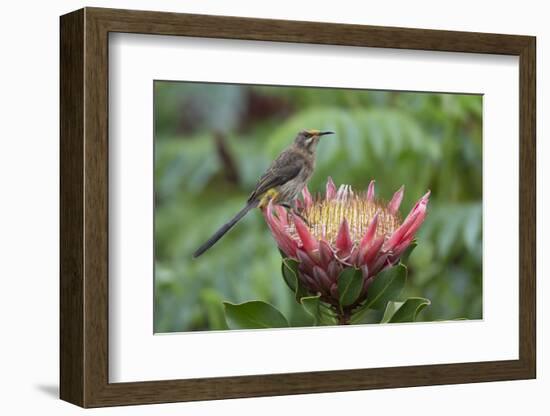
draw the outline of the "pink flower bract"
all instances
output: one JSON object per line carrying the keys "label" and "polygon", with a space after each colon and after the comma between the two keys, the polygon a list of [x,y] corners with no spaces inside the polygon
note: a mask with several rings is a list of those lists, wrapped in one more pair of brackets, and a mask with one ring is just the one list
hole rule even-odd
{"label": "pink flower bract", "polygon": [[323,301],[338,306],[338,278],[344,268],[353,267],[361,270],[363,279],[363,290],[356,303],[361,303],[365,299],[369,285],[379,272],[396,264],[414,239],[416,233],[426,217],[430,191],[422,196],[402,221],[399,215],[399,209],[404,193],[404,186],[396,191],[389,203],[385,204],[376,199],[374,181],[370,182],[366,192],[355,193],[349,185],[342,185],[337,189],[331,178],[327,180],[325,196],[312,197],[306,186],[302,193],[302,200],[297,203],[298,215],[270,202],[263,212],[273,236],[284,255],[299,262],[298,266],[300,283],[312,294],[320,294]]}

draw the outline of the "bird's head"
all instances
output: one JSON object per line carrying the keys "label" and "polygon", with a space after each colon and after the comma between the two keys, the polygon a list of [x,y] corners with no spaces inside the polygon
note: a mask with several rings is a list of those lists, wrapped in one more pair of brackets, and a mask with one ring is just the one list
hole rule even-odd
{"label": "bird's head", "polygon": [[333,134],[335,133],[331,131],[321,131],[313,129],[308,130],[303,130],[298,133],[295,139],[295,145],[300,148],[304,149],[312,153],[315,151],[318,142],[321,136]]}

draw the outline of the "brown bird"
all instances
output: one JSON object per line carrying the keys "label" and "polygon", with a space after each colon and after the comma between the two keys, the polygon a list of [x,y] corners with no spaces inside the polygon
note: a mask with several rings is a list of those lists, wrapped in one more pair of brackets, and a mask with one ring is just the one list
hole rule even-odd
{"label": "brown bird", "polygon": [[197,257],[201,255],[211,247],[254,207],[264,208],[270,200],[289,209],[294,210],[294,202],[311,177],[314,170],[317,145],[321,136],[335,133],[331,131],[303,130],[298,133],[292,145],[283,151],[272,163],[265,173],[261,176],[249,197],[245,206],[228,222],[221,227],[202,245],[194,252],[193,257]]}

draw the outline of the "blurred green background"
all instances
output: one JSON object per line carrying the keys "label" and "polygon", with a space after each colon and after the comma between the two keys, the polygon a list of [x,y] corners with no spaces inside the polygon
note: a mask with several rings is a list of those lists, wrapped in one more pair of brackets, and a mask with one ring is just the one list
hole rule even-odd
{"label": "blurred green background", "polygon": [[336,135],[320,142],[317,167],[309,186],[312,192],[323,191],[327,176],[331,175],[337,185],[345,183],[364,190],[371,178],[376,179],[377,196],[389,200],[398,187],[405,184],[405,196],[400,210],[405,216],[416,200],[428,190],[432,191],[428,216],[418,236],[419,243],[409,262],[409,276],[405,296],[421,296],[429,298],[433,304],[420,315],[420,320],[480,319],[482,309],[482,96],[472,95],[269,86],[256,86],[154,81],[155,141],[155,332],[226,329],[221,301],[240,302],[258,299],[269,302],[281,310],[297,326],[305,319],[280,274],[281,258],[260,212],[255,210],[199,259],[191,259],[192,252],[241,208],[259,176],[282,149],[289,145],[298,131],[307,128],[336,131]]}

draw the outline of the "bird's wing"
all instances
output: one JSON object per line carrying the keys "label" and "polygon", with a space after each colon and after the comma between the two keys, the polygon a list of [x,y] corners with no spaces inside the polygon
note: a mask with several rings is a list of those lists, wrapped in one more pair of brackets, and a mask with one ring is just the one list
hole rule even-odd
{"label": "bird's wing", "polygon": [[298,175],[304,166],[304,160],[301,155],[292,153],[283,153],[273,162],[271,166],[258,181],[255,189],[251,194],[248,200],[250,201],[260,197],[267,191],[277,186],[280,186],[294,178]]}

